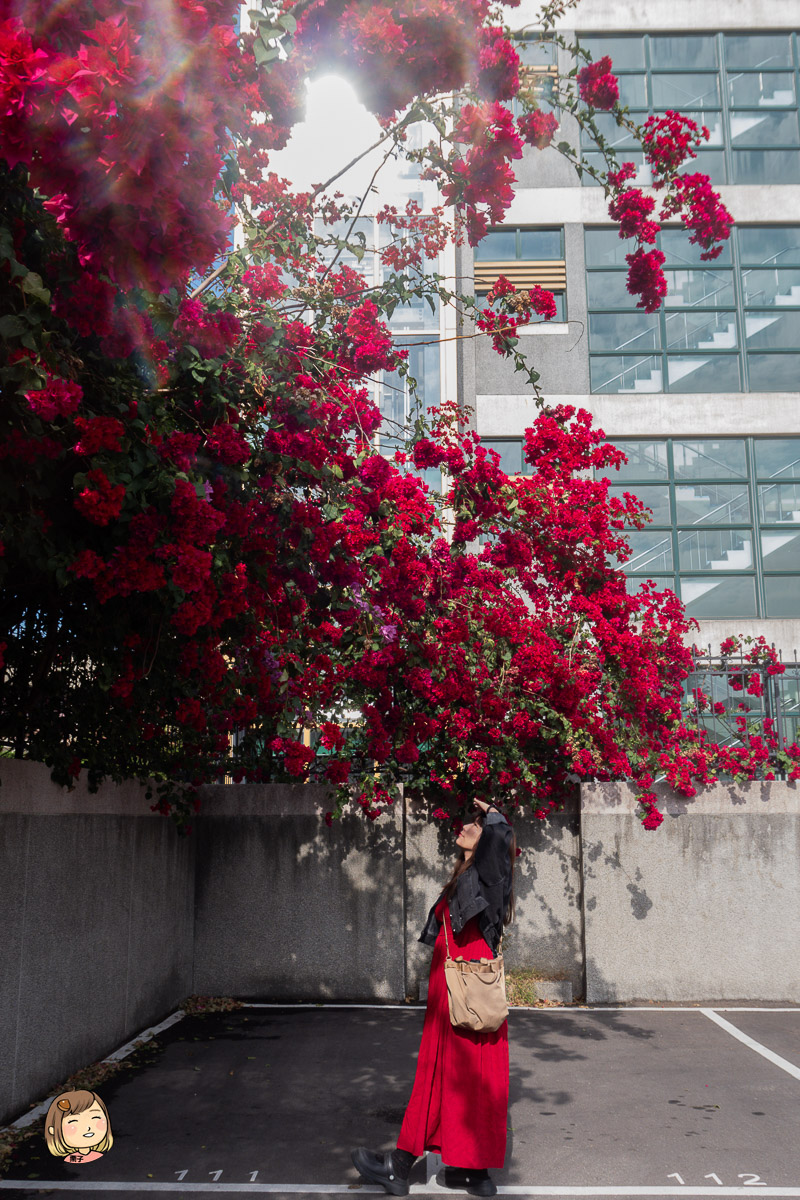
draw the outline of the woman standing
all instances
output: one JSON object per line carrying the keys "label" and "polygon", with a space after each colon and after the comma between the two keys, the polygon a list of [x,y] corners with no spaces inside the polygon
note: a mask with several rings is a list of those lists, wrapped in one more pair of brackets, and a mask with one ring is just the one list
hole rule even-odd
{"label": "woman standing", "polygon": [[487,1168],[502,1168],[505,1158],[509,1075],[507,1020],[495,1032],[476,1032],[451,1026],[444,966],[448,938],[452,955],[472,959],[496,956],[503,929],[513,916],[513,866],[516,851],[511,827],[494,806],[478,800],[476,820],[463,828],[456,842],[462,850],[451,877],[429,915],[419,940],[434,946],[424,1027],[413,1089],[394,1152],[385,1155],[359,1147],[350,1155],[362,1178],[381,1185],[391,1195],[408,1195],[410,1166],[428,1149],[439,1153],[448,1165],[437,1176],[438,1184],[480,1196],[492,1196],[497,1192]]}

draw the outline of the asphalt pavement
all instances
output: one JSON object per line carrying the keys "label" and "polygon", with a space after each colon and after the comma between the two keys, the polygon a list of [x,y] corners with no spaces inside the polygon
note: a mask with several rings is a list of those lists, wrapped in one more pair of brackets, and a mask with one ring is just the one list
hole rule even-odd
{"label": "asphalt pavement", "polygon": [[[249,1006],[237,1011],[175,1020],[126,1060],[130,1065],[98,1090],[109,1111],[114,1137],[112,1150],[95,1162],[72,1166],[50,1155],[41,1136],[26,1144],[0,1183],[0,1198],[71,1195],[139,1200],[148,1195],[197,1200],[208,1195],[311,1197],[384,1195],[381,1190],[360,1182],[349,1158],[353,1145],[389,1150],[394,1144],[412,1083],[423,1018],[421,1007]],[[501,1194],[537,1197],[722,1196],[759,1194],[800,1198],[800,1008],[646,1008],[579,1008],[513,1009],[509,1018],[511,1074],[508,1147],[505,1169],[492,1172]],[[438,1163],[431,1154],[411,1171],[412,1194],[445,1194],[433,1181]]]}

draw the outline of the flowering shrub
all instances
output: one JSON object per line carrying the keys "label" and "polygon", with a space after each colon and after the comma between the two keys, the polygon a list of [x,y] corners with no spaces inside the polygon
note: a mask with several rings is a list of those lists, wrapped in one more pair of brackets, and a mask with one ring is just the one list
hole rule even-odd
{"label": "flowering shrub", "polygon": [[[122,12],[93,0],[58,6],[21,0],[0,26],[0,259],[1,287],[0,538],[0,739],[13,753],[47,761],[62,784],[79,776],[156,779],[155,807],[189,824],[196,784],[212,779],[321,779],[374,820],[391,805],[398,780],[452,818],[476,793],[547,816],[571,779],[625,777],[639,782],[646,827],[659,823],[650,787],[659,772],[687,791],[711,761],[701,739],[680,721],[687,623],[675,596],[646,587],[629,597],[621,567],[629,553],[622,526],[645,521],[634,498],[614,499],[591,472],[622,461],[584,411],[543,406],[525,437],[526,476],[508,477],[451,404],[430,413],[392,462],[374,451],[382,417],[367,386],[378,371],[409,371],[387,323],[398,305],[415,296],[454,302],[443,280],[419,270],[453,238],[475,242],[507,212],[522,147],[550,145],[558,122],[528,99],[519,118],[505,104],[518,90],[518,52],[483,0],[416,0],[410,5],[328,0],[249,11],[250,29],[236,37],[230,0],[175,0],[168,38],[143,0],[128,0]],[[418,162],[456,212],[384,209],[383,284],[374,288],[337,260],[343,247],[329,227],[361,211],[321,188],[298,195],[268,165],[302,113],[305,78],[330,68],[350,70],[394,149]],[[678,213],[709,256],[729,222],[704,177],[674,175],[696,141],[690,122],[674,114],[642,135],[665,192],[661,212]],[[623,236],[633,238],[630,283],[649,310],[663,299],[654,206],[627,186],[633,172],[626,165],[609,175],[608,190]],[[485,307],[461,297],[477,328],[535,387],[538,376],[519,351],[517,332],[535,313],[551,320],[555,298],[539,287],[519,292],[501,278]],[[612,107],[618,94],[608,59],[579,71],[573,111]],[[411,468],[443,467],[449,481],[441,500],[418,480]],[[428,146],[407,150],[408,126],[424,120],[437,130]],[[198,283],[225,246],[233,219],[241,224],[239,246]]]}

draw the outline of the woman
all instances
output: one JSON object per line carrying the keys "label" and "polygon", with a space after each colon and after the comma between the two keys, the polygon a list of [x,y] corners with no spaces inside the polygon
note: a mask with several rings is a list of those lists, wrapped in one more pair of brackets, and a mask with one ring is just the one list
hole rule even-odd
{"label": "woman", "polygon": [[452,955],[475,960],[496,955],[504,927],[513,916],[513,865],[516,851],[511,827],[494,806],[478,800],[476,821],[464,827],[456,840],[462,851],[451,877],[429,915],[419,940],[434,946],[424,1027],[413,1089],[394,1152],[384,1155],[360,1147],[350,1155],[360,1175],[394,1195],[408,1195],[410,1166],[427,1150],[438,1152],[449,1165],[437,1174],[438,1184],[480,1196],[494,1196],[497,1190],[487,1170],[504,1166],[508,1097],[508,1044],[507,1021],[495,1032],[475,1032],[451,1026],[444,966],[446,954],[445,927]]}

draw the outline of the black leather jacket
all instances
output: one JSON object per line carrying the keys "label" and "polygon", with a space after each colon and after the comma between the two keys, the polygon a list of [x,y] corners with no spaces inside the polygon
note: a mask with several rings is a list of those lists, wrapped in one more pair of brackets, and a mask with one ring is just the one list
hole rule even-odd
{"label": "black leather jacket", "polygon": [[[504,815],[490,809],[486,816],[482,833],[469,866],[460,876],[449,902],[450,920],[454,934],[458,934],[470,919],[477,916],[481,932],[495,955],[503,932],[503,919],[509,902],[511,890],[511,867],[509,850],[513,832]],[[429,945],[435,944],[440,925],[435,915],[435,909],[441,898],[441,894],[431,909],[419,940]]]}

